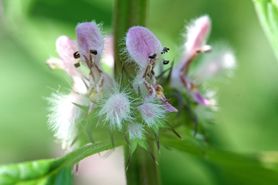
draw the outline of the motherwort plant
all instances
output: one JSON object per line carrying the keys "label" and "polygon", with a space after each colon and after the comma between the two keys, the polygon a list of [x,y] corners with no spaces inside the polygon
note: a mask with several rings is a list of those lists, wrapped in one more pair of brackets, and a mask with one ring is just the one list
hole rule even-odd
{"label": "motherwort plant", "polygon": [[[127,184],[138,185],[160,185],[159,168],[159,156],[161,148],[172,149],[192,155],[203,161],[210,173],[220,171],[239,184],[262,184],[266,182],[277,184],[277,153],[240,154],[229,151],[224,151],[212,145],[213,140],[206,128],[214,122],[214,114],[220,107],[217,102],[217,85],[222,76],[231,76],[236,66],[236,60],[232,49],[222,43],[211,44],[209,37],[212,27],[212,22],[209,16],[203,15],[189,22],[185,27],[182,44],[177,51],[168,47],[166,43],[159,39],[146,25],[146,14],[147,0],[115,0],[113,35],[105,36],[97,22],[84,22],[77,25],[75,30],[76,34],[75,39],[64,35],[58,37],[56,41],[56,50],[59,57],[47,59],[47,63],[50,68],[63,70],[71,80],[71,87],[65,90],[60,89],[52,93],[47,99],[49,103],[48,122],[54,136],[66,153],[63,157],[28,162],[12,165],[0,166],[0,184],[10,185],[19,184],[34,184],[47,185],[58,184],[73,185],[79,161],[89,156],[118,147],[123,149],[126,170],[125,172]],[[266,15],[272,17],[273,13],[268,13],[270,3],[263,1],[257,3],[266,3],[258,7],[263,12],[267,11]]]}
{"label": "motherwort plant", "polygon": [[[78,143],[79,134],[82,134],[78,125],[85,124],[82,120],[90,118],[91,122],[87,123],[91,125],[105,127],[111,135],[112,132],[119,133],[127,139],[127,143],[137,142],[141,147],[146,148],[146,139],[150,138],[154,138],[158,139],[160,128],[167,128],[169,125],[168,115],[177,115],[178,110],[165,95],[163,87],[178,92],[177,96],[172,96],[172,101],[176,103],[183,113],[183,104],[187,104],[194,112],[196,105],[210,108],[215,110],[216,106],[216,100],[211,96],[211,92],[201,88],[204,83],[211,78],[227,69],[231,69],[235,67],[235,60],[232,51],[226,47],[215,51],[211,51],[213,47],[206,43],[211,27],[211,22],[208,16],[203,16],[191,22],[186,31],[183,49],[179,59],[169,71],[167,75],[162,74],[166,71],[161,70],[161,65],[170,63],[162,57],[170,49],[163,46],[157,37],[147,28],[140,26],[133,26],[127,31],[125,44],[127,57],[126,63],[131,62],[136,62],[136,73],[125,83],[115,80],[103,71],[101,63],[103,51],[104,45],[104,38],[98,25],[94,22],[87,22],[78,24],[76,28],[77,41],[72,40],[66,36],[60,36],[55,43],[60,59],[52,58],[47,61],[51,68],[58,68],[64,70],[71,78],[73,83],[72,88],[69,94],[65,94],[58,92],[54,93],[49,99],[50,105],[49,123],[55,134],[56,138],[62,142],[63,148],[69,149],[76,143]],[[207,52],[211,52],[191,73],[190,67],[197,56]],[[165,78],[170,76],[170,80],[165,79],[162,85],[157,80],[158,76]],[[123,74],[113,74],[121,76]]]}
{"label": "motherwort plant", "polygon": [[130,78],[129,82],[125,84],[116,81],[104,72],[100,63],[104,45],[104,40],[99,27],[95,22],[79,23],[76,28],[77,42],[73,41],[66,36],[59,37],[56,42],[56,46],[60,59],[52,58],[47,61],[50,67],[63,69],[72,79],[73,85],[71,92],[69,94],[55,93],[49,98],[50,106],[49,122],[51,127],[54,131],[56,138],[60,140],[64,149],[70,149],[79,141],[79,134],[82,134],[79,125],[85,124],[82,120],[90,118],[92,121],[86,124],[97,126],[104,126],[110,133],[116,132],[120,133],[126,138],[131,147],[131,153],[136,149],[137,144],[146,149],[146,137],[156,136],[159,132],[159,128],[164,126],[167,115],[171,112],[177,112],[177,109],[171,105],[165,96],[161,85],[156,80],[155,67],[157,62],[160,62],[162,54],[168,50],[162,47],[160,42],[152,32],[146,28],[139,26],[132,27],[128,30],[126,38],[126,45],[127,53],[130,57],[130,61],[134,61],[137,65],[137,74]]}
{"label": "motherwort plant", "polygon": [[[73,150],[87,143],[103,142],[104,141],[113,143],[113,146],[126,145],[128,162],[133,160],[132,155],[137,149],[149,153],[154,163],[157,163],[156,153],[160,146],[160,138],[167,138],[169,134],[176,135],[176,139],[181,139],[183,134],[178,133],[179,127],[185,127],[193,123],[193,131],[203,138],[203,133],[198,133],[200,119],[209,121],[210,117],[205,116],[209,112],[217,111],[217,104],[215,98],[215,92],[206,88],[208,81],[220,74],[225,73],[234,68],[236,64],[233,52],[227,46],[219,45],[215,49],[206,42],[211,29],[211,19],[205,15],[194,20],[187,26],[181,53],[177,54],[178,60],[171,63],[164,56],[169,50],[148,28],[141,26],[131,26],[126,33],[124,47],[121,73],[109,74],[104,71],[112,71],[104,68],[102,63],[107,63],[106,59],[114,56],[115,52],[103,53],[104,48],[111,48],[111,42],[104,43],[104,37],[99,26],[94,22],[79,23],[76,28],[76,42],[66,36],[60,36],[56,42],[56,48],[59,58],[50,58],[47,62],[51,69],[63,69],[72,80],[72,87],[69,93],[55,92],[49,98],[49,123],[57,139],[62,143],[62,147],[67,150]],[[134,73],[128,73],[128,81],[121,78],[127,70],[134,71]],[[188,122],[183,116],[189,115]],[[202,60],[199,59],[198,55],[202,55]],[[195,59],[199,60],[194,66]],[[126,65],[133,66],[126,69]]]}

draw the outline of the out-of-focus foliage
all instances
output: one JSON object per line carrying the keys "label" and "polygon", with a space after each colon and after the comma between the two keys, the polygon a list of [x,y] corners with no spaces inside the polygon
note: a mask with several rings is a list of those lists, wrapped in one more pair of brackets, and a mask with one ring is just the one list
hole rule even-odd
{"label": "out-of-focus foliage", "polygon": [[[0,33],[0,59],[1,63],[0,74],[0,82],[1,86],[0,95],[0,164],[49,157],[53,155],[53,139],[47,126],[46,113],[47,103],[45,99],[54,90],[69,86],[69,80],[64,77],[62,72],[51,72],[44,63],[49,56],[56,55],[54,48],[55,38],[62,34],[74,35],[74,27],[77,22],[92,20],[105,23],[104,32],[109,34],[112,27],[112,20],[113,0],[82,0],[78,1],[70,0],[2,0]],[[278,68],[277,63],[260,27],[251,1],[198,0],[194,1],[186,0],[154,0],[150,2],[147,24],[158,36],[164,44],[171,48],[169,59],[177,60],[171,57],[178,49],[174,43],[181,42],[181,35],[185,22],[202,14],[209,14],[213,22],[213,28],[211,41],[225,40],[233,47],[238,58],[239,66],[233,78],[218,88],[220,108],[216,118],[216,124],[209,126],[209,131],[214,147],[244,153],[248,153],[277,150],[276,134],[278,127],[277,103],[278,99],[277,72]],[[241,168],[239,159],[237,171],[232,170],[234,166],[221,165],[227,162],[217,163],[218,167],[190,155],[162,149],[160,166],[164,184],[189,184],[193,185],[204,184],[208,185],[223,184],[248,184],[248,180],[252,184],[259,176],[257,172],[252,178],[243,175],[251,168]],[[262,177],[270,176],[273,172],[266,171],[262,172]],[[271,177],[274,183],[277,177]],[[242,178],[246,178],[243,183]]]}
{"label": "out-of-focus foliage", "polygon": [[71,167],[61,167],[62,165],[61,160],[49,160],[43,160],[23,163],[14,165],[4,166],[0,168],[1,177],[0,178],[0,184],[11,185],[15,185],[19,184],[24,185],[32,185],[30,184],[43,185],[65,184],[72,185],[72,172]]}
{"label": "out-of-focus foliage", "polygon": [[[174,148],[182,152],[193,154],[194,157],[201,157],[201,162],[203,162],[205,167],[209,171],[213,171],[212,177],[221,184],[230,185],[234,184],[249,185],[262,185],[267,181],[268,185],[272,184],[274,185],[278,183],[277,171],[273,168],[267,168],[263,165],[262,161],[259,156],[255,156],[238,154],[226,151],[223,151],[211,148],[203,151],[197,148],[193,145],[185,142],[174,140],[166,140],[164,144],[169,147]],[[277,155],[275,155],[276,160],[273,164],[277,165]]]}
{"label": "out-of-focus foliage", "polygon": [[[192,155],[199,160],[204,163],[204,165],[212,174],[216,181],[222,182],[222,178],[226,180],[225,184],[233,184],[235,183],[245,185],[245,184],[260,185],[267,181],[269,185],[276,185],[278,181],[278,177],[277,164],[278,166],[277,154],[273,156],[275,160],[271,162],[272,166],[267,166],[263,164],[264,160],[258,156],[243,155],[203,146],[194,138],[188,135],[186,140],[169,139],[169,137],[162,138],[162,143],[168,150],[172,149]],[[73,152],[68,154],[62,158],[36,161],[4,166],[0,166],[0,184],[7,185],[54,185],[65,184],[69,185],[72,184],[72,166],[82,159],[89,155],[109,149],[114,146],[107,144],[92,144],[80,148]],[[167,184],[168,180],[166,179],[164,183]],[[221,178],[217,177],[221,174]]]}
{"label": "out-of-focus foliage", "polygon": [[109,149],[113,146],[105,144],[91,144],[82,147],[77,150],[72,152],[61,158],[45,160],[41,160],[10,165],[0,166],[0,184],[3,185],[63,185],[61,184],[69,185],[73,184],[72,169],[73,165],[77,163],[82,159],[92,154],[98,153],[105,150]]}
{"label": "out-of-focus foliage", "polygon": [[277,58],[278,56],[278,22],[277,24],[278,16],[278,2],[274,0],[253,0],[259,18],[262,26],[269,40],[272,45],[274,51],[276,55]]}

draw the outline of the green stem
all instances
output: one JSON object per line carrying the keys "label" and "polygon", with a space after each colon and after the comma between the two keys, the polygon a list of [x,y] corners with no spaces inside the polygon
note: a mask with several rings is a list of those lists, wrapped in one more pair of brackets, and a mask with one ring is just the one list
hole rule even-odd
{"label": "green stem", "polygon": [[[127,56],[123,54],[125,50],[125,46],[124,42],[125,36],[128,30],[131,26],[138,25],[146,25],[146,16],[147,10],[148,0],[115,0],[114,19],[114,57],[115,61],[114,74],[116,80],[122,84],[127,85],[134,76],[135,78],[136,67],[134,63],[127,63]],[[160,180],[158,171],[158,167],[155,161],[157,158],[157,150],[153,142],[148,142],[149,150],[147,153],[145,150],[138,148],[129,160],[130,156],[128,147],[125,148],[125,154],[127,170],[126,174],[127,178],[127,185],[160,185]]]}
{"label": "green stem", "polygon": [[137,25],[146,25],[146,20],[147,0],[115,0],[114,17],[114,57],[115,61],[114,74],[116,80],[119,81],[121,78],[125,82],[129,81],[130,75],[134,74],[136,67],[134,63],[126,63],[127,57],[124,53],[125,49],[125,45],[124,41],[127,30],[132,26]]}
{"label": "green stem", "polygon": [[157,149],[154,143],[152,142],[150,143],[149,144],[149,150],[148,152],[143,149],[139,147],[131,157],[130,158],[132,159],[127,160],[127,157],[129,157],[129,150],[127,147],[125,148],[126,162],[127,172],[126,170],[127,184],[130,185],[159,185],[160,183],[159,170],[156,160],[157,160],[157,153],[158,155]]}
{"label": "green stem", "polygon": [[100,152],[111,149],[121,144],[119,143],[118,142],[115,146],[111,144],[95,143],[97,144],[89,144],[78,149],[68,154],[62,158],[60,159],[65,161],[68,165],[72,165],[77,163],[81,160],[87,157]]}

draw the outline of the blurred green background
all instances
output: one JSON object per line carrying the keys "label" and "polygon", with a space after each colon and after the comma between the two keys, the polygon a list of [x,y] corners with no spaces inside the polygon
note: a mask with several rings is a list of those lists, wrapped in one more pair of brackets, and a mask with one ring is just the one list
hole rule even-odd
{"label": "blurred green background", "polygon": [[[70,88],[69,81],[62,72],[49,70],[45,62],[48,57],[55,56],[55,40],[59,35],[64,34],[74,37],[74,28],[78,22],[94,20],[103,24],[104,32],[110,35],[112,27],[113,0],[0,0],[0,89],[0,164],[45,158],[51,157],[55,149],[55,144],[52,134],[47,125],[47,101],[45,100],[54,90]],[[245,0],[224,1],[220,0],[150,0],[147,24],[158,36],[165,45],[170,46],[172,53],[178,51],[178,47],[182,42],[181,34],[184,29],[184,25],[192,19],[204,14],[210,15],[213,22],[212,35],[209,42],[220,41],[224,40],[232,46],[238,59],[238,67],[233,78],[219,84],[218,91],[220,109],[216,116],[216,124],[211,127],[210,133],[216,146],[223,149],[245,153],[249,153],[278,150],[277,140],[278,120],[278,87],[277,83],[278,75],[278,64],[266,39],[259,24],[251,1]],[[230,184],[236,184],[236,179],[230,179],[228,175],[222,174],[193,157],[172,151],[163,150],[161,156],[161,171],[164,184],[182,185],[186,183],[191,185]]]}

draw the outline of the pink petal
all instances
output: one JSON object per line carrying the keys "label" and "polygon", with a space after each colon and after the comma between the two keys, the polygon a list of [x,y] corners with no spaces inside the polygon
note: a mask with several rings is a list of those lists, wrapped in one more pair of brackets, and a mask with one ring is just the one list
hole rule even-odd
{"label": "pink petal", "polygon": [[107,65],[108,67],[113,68],[114,64],[114,56],[113,45],[114,41],[112,36],[108,36],[104,38],[104,46],[103,59],[103,63]]}
{"label": "pink petal", "polygon": [[162,49],[160,42],[157,38],[151,31],[144,27],[139,26],[135,26],[131,28],[128,31],[126,38],[126,43],[127,51],[128,51],[130,55],[141,68],[145,68],[148,64],[150,59],[149,60],[149,56],[155,55],[153,54],[159,55]]}
{"label": "pink petal", "polygon": [[163,104],[166,111],[169,112],[178,112],[178,110],[168,102],[164,102],[164,104]]}
{"label": "pink petal", "polygon": [[62,69],[66,71],[70,76],[80,76],[80,74],[74,65],[76,62],[76,60],[73,55],[77,51],[77,47],[75,42],[70,39],[69,37],[65,36],[61,36],[57,38],[56,43],[56,48],[57,52],[62,60],[63,64],[63,65]]}
{"label": "pink petal", "polygon": [[69,37],[65,36],[61,36],[57,38],[56,43],[56,48],[57,52],[62,60],[68,63],[73,63],[75,60],[73,56],[74,52],[78,51],[77,50],[77,46],[76,45]]}
{"label": "pink petal", "polygon": [[208,36],[211,29],[211,22],[209,17],[207,16],[202,16],[193,21],[192,21],[191,25],[188,26],[187,30],[186,39],[187,39],[185,44],[186,54],[191,56],[191,55],[195,54],[198,50],[202,50],[202,49],[206,50],[210,48],[206,45],[205,44]]}
{"label": "pink petal", "polygon": [[90,51],[97,51],[96,60],[95,62],[99,62],[100,58],[101,55],[103,51],[103,47],[104,43],[102,34],[101,33],[100,29],[95,22],[86,22],[82,23],[79,23],[76,28],[77,37],[77,41],[80,55],[82,60],[90,59],[90,55],[91,55]]}
{"label": "pink petal", "polygon": [[210,102],[209,99],[208,99],[201,95],[199,91],[197,90],[193,90],[191,93],[192,96],[195,101],[199,104],[206,106],[210,106]]}

